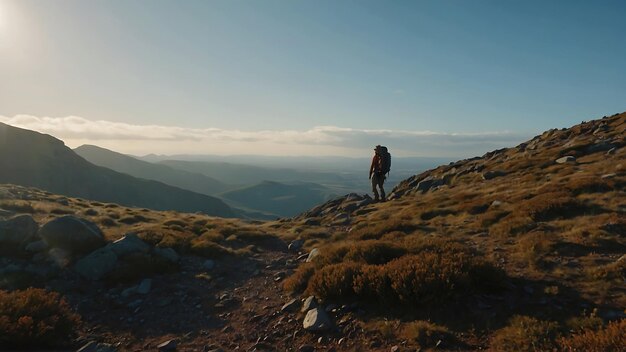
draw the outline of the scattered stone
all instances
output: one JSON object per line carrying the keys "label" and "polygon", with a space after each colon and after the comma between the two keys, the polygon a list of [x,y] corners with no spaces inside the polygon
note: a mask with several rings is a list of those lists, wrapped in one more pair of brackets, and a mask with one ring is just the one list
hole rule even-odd
{"label": "scattered stone", "polygon": [[337,343],[339,345],[341,345],[345,343],[346,342],[346,338],[344,337],[343,337],[339,339]]}
{"label": "scattered stone", "polygon": [[32,242],[28,244],[25,248],[26,251],[34,253],[37,253],[45,251],[48,247],[46,243],[42,240]]}
{"label": "scattered stone", "polygon": [[507,172],[500,170],[493,170],[485,172],[482,174],[482,178],[485,180],[491,180],[491,179],[507,175]]}
{"label": "scattered stone", "polygon": [[180,256],[178,255],[174,249],[167,247],[169,248],[158,248],[158,247],[154,249],[154,253],[158,256],[163,258],[173,263],[178,263],[179,259],[180,261]]}
{"label": "scattered stone", "polygon": [[173,340],[168,340],[158,345],[157,348],[160,351],[175,351],[177,348],[177,341]]}
{"label": "scattered stone", "polygon": [[327,344],[329,339],[324,336],[320,336],[317,341],[319,345],[320,344]]}
{"label": "scattered stone", "polygon": [[503,204],[502,203],[502,202],[498,200],[494,200],[491,204],[492,207],[497,207]]}
{"label": "scattered stone", "polygon": [[390,352],[398,352],[399,350],[399,346],[397,345],[395,345],[391,347]]}
{"label": "scattered stone", "polygon": [[50,247],[63,249],[68,251],[73,255],[78,255],[91,252],[105,245],[104,235],[97,225],[88,220],[71,215],[67,215],[54,219],[42,226],[39,230],[39,235]]}
{"label": "scattered stone", "polygon": [[614,147],[610,149],[606,152],[606,155],[611,155],[615,154],[616,148],[617,147]]}
{"label": "scattered stone", "polygon": [[328,331],[331,327],[331,322],[329,317],[323,309],[319,308],[315,308],[308,311],[304,319],[303,324],[303,329],[310,331]]}
{"label": "scattered stone", "polygon": [[300,239],[296,239],[289,244],[288,249],[295,252],[299,251],[302,247],[304,243],[304,240]]}
{"label": "scattered stone", "polygon": [[213,260],[209,259],[203,263],[203,267],[205,270],[209,270],[209,271],[214,269],[215,267],[215,262]]}
{"label": "scattered stone", "polygon": [[135,253],[146,253],[150,250],[150,246],[143,241],[135,234],[131,233],[132,234],[127,234],[123,237],[108,245],[113,252],[119,257]]}
{"label": "scattered stone", "polygon": [[298,352],[314,352],[315,350],[315,348],[311,345],[301,345],[298,350]]}
{"label": "scattered stone", "polygon": [[575,163],[576,162],[576,158],[572,156],[565,156],[556,160],[555,162],[559,164],[571,163]]}
{"label": "scattered stone", "polygon": [[137,293],[145,295],[149,293],[151,289],[152,284],[152,280],[150,279],[144,279],[137,287],[136,291]]}
{"label": "scattered stone", "polygon": [[320,225],[320,221],[317,219],[311,218],[307,218],[303,220],[302,224],[304,225],[311,226],[315,226]]}
{"label": "scattered stone", "polygon": [[311,262],[314,258],[320,254],[319,249],[317,248],[313,248],[310,253],[309,253],[307,257],[306,262]]}
{"label": "scattered stone", "polygon": [[99,280],[114,269],[117,263],[117,255],[111,250],[105,247],[94,251],[90,254],[78,261],[75,266],[75,270],[83,277],[90,280]]}
{"label": "scattered stone", "polygon": [[611,179],[616,177],[617,176],[616,173],[609,173],[611,174],[606,174],[601,176],[601,179]]}
{"label": "scattered stone", "polygon": [[39,227],[31,215],[19,215],[4,221],[0,221],[0,244],[3,248],[22,249],[23,244],[30,242],[35,236]]}
{"label": "scattered stone", "polygon": [[301,312],[307,312],[310,310],[318,307],[318,304],[316,299],[314,296],[310,296],[306,298],[301,308]]}
{"label": "scattered stone", "polygon": [[299,302],[299,300],[297,299],[293,299],[286,303],[285,304],[281,309],[282,312],[294,312],[298,310]]}
{"label": "scattered stone", "polygon": [[104,343],[99,343],[95,341],[90,341],[79,349],[78,348],[77,352],[115,352],[117,351],[112,345]]}

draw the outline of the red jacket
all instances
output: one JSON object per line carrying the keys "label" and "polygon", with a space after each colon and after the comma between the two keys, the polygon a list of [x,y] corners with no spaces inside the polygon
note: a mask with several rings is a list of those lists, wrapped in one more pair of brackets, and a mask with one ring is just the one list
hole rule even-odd
{"label": "red jacket", "polygon": [[375,154],[372,160],[372,162],[370,168],[369,176],[371,179],[373,172],[380,172],[382,169],[382,159],[380,155],[379,154]]}

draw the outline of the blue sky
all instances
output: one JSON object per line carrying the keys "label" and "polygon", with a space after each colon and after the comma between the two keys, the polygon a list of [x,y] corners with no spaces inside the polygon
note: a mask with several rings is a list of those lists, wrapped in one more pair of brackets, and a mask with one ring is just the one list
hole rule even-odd
{"label": "blue sky", "polygon": [[[586,120],[626,110],[626,1],[192,1],[64,1],[0,0],[0,118],[4,121],[71,139],[70,144],[90,142],[129,152],[169,151],[180,152],[206,147],[217,153],[312,154],[317,153],[357,155],[362,145],[352,138],[336,137],[335,128],[345,134],[356,132],[393,144],[405,155],[437,155],[442,148],[433,137],[430,146],[404,142],[429,131],[429,136],[474,136],[473,149],[454,142],[445,153],[465,156],[516,143],[552,127],[566,127]],[[163,144],[145,143],[145,139],[123,136],[90,134],[106,125],[93,126],[81,139],[67,131],[82,131],[76,122],[83,126],[93,121],[106,121],[117,128],[170,127],[192,132],[197,140],[207,129],[220,132],[219,142],[192,145],[187,137],[174,146],[177,136]],[[314,135],[320,126],[333,126],[331,136],[300,143],[301,137]],[[279,140],[291,135],[290,143]]]}

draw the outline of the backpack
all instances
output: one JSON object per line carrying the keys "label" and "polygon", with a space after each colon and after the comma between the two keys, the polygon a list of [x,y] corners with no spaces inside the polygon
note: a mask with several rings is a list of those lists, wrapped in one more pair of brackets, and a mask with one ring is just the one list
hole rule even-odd
{"label": "backpack", "polygon": [[380,147],[381,153],[380,151],[381,159],[381,168],[380,172],[384,175],[384,174],[388,174],[390,173],[391,165],[391,155],[388,151],[387,147],[383,146]]}

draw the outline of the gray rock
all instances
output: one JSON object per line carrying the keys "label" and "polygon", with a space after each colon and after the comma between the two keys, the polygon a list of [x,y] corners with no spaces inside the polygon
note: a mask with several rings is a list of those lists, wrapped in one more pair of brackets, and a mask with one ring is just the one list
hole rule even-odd
{"label": "gray rock", "polygon": [[130,233],[110,244],[108,246],[118,257],[122,257],[130,254],[139,253],[146,253],[150,250],[150,246],[140,239],[136,234]]}
{"label": "gray rock", "polygon": [[78,255],[88,253],[105,245],[105,240],[102,231],[93,222],[71,215],[57,218],[45,224],[39,231],[39,235],[50,247],[63,249],[68,251],[73,255]]}
{"label": "gray rock", "polygon": [[611,174],[606,174],[601,176],[601,179],[611,179],[616,177],[618,175],[615,173],[609,173]]}
{"label": "gray rock", "polygon": [[298,350],[298,352],[314,352],[315,350],[315,348],[311,345],[301,345]]}
{"label": "gray rock", "polygon": [[22,249],[23,245],[31,241],[35,236],[38,230],[38,225],[32,217],[31,215],[19,215],[4,221],[0,221],[0,244],[3,248],[18,249]]}
{"label": "gray rock", "polygon": [[304,243],[304,240],[300,239],[296,239],[289,244],[288,249],[295,252],[300,250],[302,247]]}
{"label": "gray rock", "polygon": [[482,174],[482,178],[485,180],[490,180],[494,178],[501,177],[507,175],[507,172],[500,170],[492,170],[490,171],[485,172]]}
{"label": "gray rock", "polygon": [[309,297],[305,299],[301,308],[301,312],[307,312],[310,310],[318,307],[318,303],[315,297],[313,296],[309,296]]}
{"label": "gray rock", "polygon": [[323,309],[319,308],[315,308],[308,311],[304,319],[303,324],[303,329],[310,331],[317,331],[317,332],[330,330],[331,326],[331,322],[329,317]]}
{"label": "gray rock", "polygon": [[398,352],[399,350],[399,346],[397,345],[395,345],[391,347],[390,351],[393,352]]}
{"label": "gray rock", "polygon": [[372,203],[373,201],[372,199],[368,197],[356,203],[356,207],[359,208],[366,206]]}
{"label": "gray rock", "polygon": [[286,303],[285,303],[281,309],[282,312],[294,312],[298,310],[299,302],[299,300],[297,299],[293,299]]}
{"label": "gray rock", "polygon": [[444,184],[444,180],[442,179],[438,179],[432,176],[429,176],[418,183],[416,187],[416,190],[425,193],[432,188],[440,186]]}
{"label": "gray rock", "polygon": [[117,351],[112,345],[104,343],[99,343],[95,341],[90,341],[79,349],[78,348],[77,352],[115,352]]}
{"label": "gray rock", "polygon": [[317,219],[311,218],[307,218],[302,221],[303,226],[304,225],[311,226],[315,226],[320,224],[320,221]]}
{"label": "gray rock", "polygon": [[71,262],[72,257],[70,252],[67,250],[59,248],[53,248],[48,251],[48,259],[56,265],[61,268],[67,267]]}
{"label": "gray rock", "polygon": [[560,158],[554,161],[557,163],[560,164],[570,163],[574,163],[576,162],[576,158],[572,156],[565,156]]}
{"label": "gray rock", "polygon": [[606,152],[606,155],[611,155],[615,154],[616,148],[614,147],[610,149]]}
{"label": "gray rock", "polygon": [[157,347],[159,351],[175,351],[177,347],[177,342],[174,340],[168,340],[158,345]]}
{"label": "gray rock", "polygon": [[75,266],[75,270],[83,277],[90,280],[98,280],[113,270],[117,263],[117,256],[113,251],[108,248],[101,248],[96,250],[78,261]]}
{"label": "gray rock", "polygon": [[25,248],[25,250],[29,252],[36,253],[45,251],[48,247],[46,243],[42,240],[37,240],[39,241],[32,242],[28,244]]}
{"label": "gray rock", "polygon": [[170,248],[158,248],[158,247],[154,249],[154,253],[158,256],[167,260],[173,263],[177,263],[180,259],[179,255],[178,255],[174,249]]}
{"label": "gray rock", "polygon": [[319,249],[315,248],[313,248],[309,254],[306,260],[306,262],[311,262],[314,258],[320,254]]}
{"label": "gray rock", "polygon": [[204,261],[203,266],[204,269],[209,271],[214,269],[215,267],[215,262],[213,260],[207,259],[209,260]]}
{"label": "gray rock", "polygon": [[144,294],[144,295],[149,293],[151,289],[152,284],[152,280],[150,279],[145,279],[137,286],[136,291],[136,292],[140,294]]}
{"label": "gray rock", "polygon": [[503,204],[502,203],[502,202],[498,200],[494,200],[491,204],[492,207],[497,207]]}

